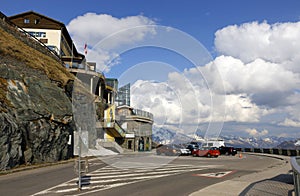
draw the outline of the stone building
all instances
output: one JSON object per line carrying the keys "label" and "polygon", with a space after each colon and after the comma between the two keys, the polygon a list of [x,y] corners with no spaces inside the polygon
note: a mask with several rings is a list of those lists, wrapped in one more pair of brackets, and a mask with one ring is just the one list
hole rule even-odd
{"label": "stone building", "polygon": [[118,89],[116,97],[116,119],[123,129],[125,130],[126,134],[122,142],[120,142],[121,146],[125,149],[131,151],[150,151],[152,148],[152,135],[153,115],[149,112],[134,108],[130,106],[130,84],[126,84]]}

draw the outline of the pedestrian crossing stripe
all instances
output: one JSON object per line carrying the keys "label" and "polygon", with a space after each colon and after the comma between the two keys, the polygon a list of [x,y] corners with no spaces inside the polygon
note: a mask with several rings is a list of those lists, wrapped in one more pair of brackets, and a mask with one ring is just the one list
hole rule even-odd
{"label": "pedestrian crossing stripe", "polygon": [[[208,168],[208,166],[180,165],[170,164],[163,167],[154,169],[117,169],[113,167],[109,166],[104,167],[87,174],[81,177],[81,183],[83,191],[87,191],[88,193],[95,192],[125,185],[157,178],[165,177],[178,174],[202,170]],[[64,194],[71,195],[78,195],[78,178],[74,178],[74,179],[58,185],[37,193],[32,196],[41,195]],[[86,194],[86,192],[83,193]]]}
{"label": "pedestrian crossing stripe", "polygon": [[209,177],[210,178],[221,178],[230,174],[234,172],[235,171],[223,171],[221,172],[211,173],[197,174],[193,174],[193,176]]}

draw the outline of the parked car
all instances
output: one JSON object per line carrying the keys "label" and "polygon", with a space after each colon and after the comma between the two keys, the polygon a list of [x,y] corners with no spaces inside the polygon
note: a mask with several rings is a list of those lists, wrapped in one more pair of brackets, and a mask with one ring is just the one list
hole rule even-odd
{"label": "parked car", "polygon": [[189,149],[182,145],[174,145],[174,147],[178,148],[180,151],[180,155],[190,155],[191,153],[191,151]]}
{"label": "parked car", "polygon": [[185,148],[189,149],[191,155],[193,151],[199,148],[199,145],[198,144],[190,143],[192,144],[187,144],[189,145]]}
{"label": "parked car", "polygon": [[223,155],[230,155],[235,156],[237,154],[237,150],[233,147],[227,147],[229,146],[224,147],[226,146],[221,146],[219,149],[219,150],[222,156]]}
{"label": "parked car", "polygon": [[197,149],[193,151],[192,150],[192,155],[195,156],[199,156],[214,157],[218,157],[220,154],[220,152],[218,148],[214,147],[202,147]]}
{"label": "parked car", "polygon": [[181,153],[180,148],[176,147],[177,146],[170,144],[166,144],[168,145],[158,145],[156,149],[156,151],[157,155],[161,155],[174,156],[179,156]]}

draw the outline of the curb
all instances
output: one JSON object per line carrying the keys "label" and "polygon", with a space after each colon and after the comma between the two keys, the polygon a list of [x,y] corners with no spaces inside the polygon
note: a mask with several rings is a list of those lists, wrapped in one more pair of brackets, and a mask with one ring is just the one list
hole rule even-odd
{"label": "curb", "polygon": [[2,176],[14,173],[30,170],[46,167],[58,165],[61,165],[73,162],[78,158],[73,158],[71,159],[66,160],[50,163],[44,163],[28,165],[21,165],[15,168],[10,169],[8,170],[4,170],[0,171],[0,176]]}
{"label": "curb", "polygon": [[[273,176],[272,171],[271,173],[269,169],[262,171],[257,173],[257,172],[242,176],[243,177],[238,177],[228,180],[223,181],[206,187],[195,192],[190,194],[190,196],[210,195],[213,196],[226,195],[230,196],[235,195],[240,195],[252,184],[263,180],[268,179]],[[281,164],[276,167],[277,173],[279,172],[281,175],[282,171],[282,170],[286,170],[289,165],[288,157],[284,157],[283,155],[277,155],[250,153],[246,152],[248,153],[243,152],[246,154],[251,155],[265,156],[281,160],[283,164]],[[263,195],[262,192],[254,195]],[[229,192],[224,192],[227,191]]]}

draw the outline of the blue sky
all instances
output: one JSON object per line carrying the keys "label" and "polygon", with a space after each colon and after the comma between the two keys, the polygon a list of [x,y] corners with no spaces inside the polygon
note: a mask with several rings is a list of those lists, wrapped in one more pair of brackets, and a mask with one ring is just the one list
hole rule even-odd
{"label": "blue sky", "polygon": [[[300,97],[299,93],[300,79],[300,46],[299,42],[300,34],[300,1],[296,0],[281,1],[277,0],[233,0],[229,1],[219,0],[153,0],[149,1],[135,0],[98,0],[74,1],[66,0],[38,1],[34,0],[22,1],[13,0],[1,2],[1,11],[8,16],[32,10],[65,23],[78,49],[82,52],[84,43],[89,44],[88,61],[97,61],[99,71],[104,71],[106,76],[119,78],[120,82],[132,82],[133,102],[135,107],[151,111],[160,125],[173,126],[182,130],[188,130],[189,134],[206,124],[213,121],[220,123],[211,127],[221,126],[223,131],[243,135],[266,137],[270,135],[300,137],[299,131],[300,123]],[[148,47],[147,43],[157,46],[167,47]],[[144,24],[146,28],[135,28]],[[208,51],[201,51],[201,46]],[[183,50],[178,49],[181,45]]]}
{"label": "blue sky", "polygon": [[67,24],[73,19],[80,15],[90,12],[101,14],[108,14],[118,18],[129,16],[141,15],[154,19],[159,25],[170,26],[186,32],[200,41],[209,51],[213,51],[214,43],[214,33],[219,29],[228,25],[236,24],[240,24],[251,21],[262,21],[266,20],[270,23],[283,22],[294,22],[299,20],[300,14],[300,2],[296,0],[281,1],[277,0],[244,0],[246,1],[234,0],[225,1],[219,0],[191,0],[187,1],[179,0],[166,0],[162,1],[158,0],[145,1],[137,0],[112,0],[108,1],[102,0],[91,0],[83,1],[73,0],[57,1],[59,0],[45,1],[29,0],[25,2],[20,0],[13,0],[9,1],[5,1],[1,3],[1,11],[8,16],[31,10],[38,12]]}

